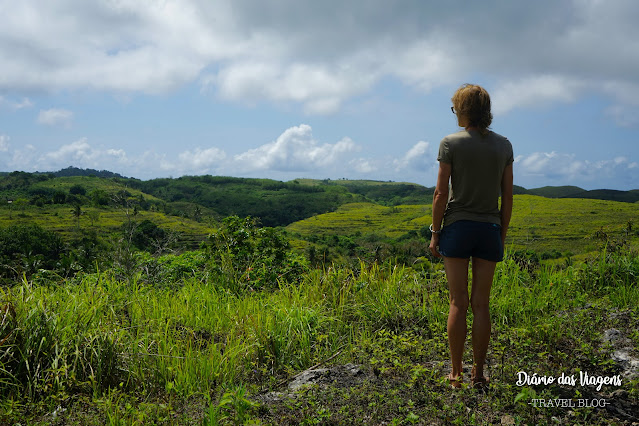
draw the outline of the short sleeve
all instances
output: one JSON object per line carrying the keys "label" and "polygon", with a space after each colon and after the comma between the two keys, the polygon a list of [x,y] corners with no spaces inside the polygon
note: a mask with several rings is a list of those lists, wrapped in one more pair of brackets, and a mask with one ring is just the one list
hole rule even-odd
{"label": "short sleeve", "polygon": [[512,145],[507,139],[507,153],[506,158],[507,156],[506,167],[514,162],[514,157]]}
{"label": "short sleeve", "polygon": [[452,164],[452,159],[450,153],[449,144],[446,138],[445,138],[440,142],[438,155],[437,159],[439,162],[443,162],[448,164]]}

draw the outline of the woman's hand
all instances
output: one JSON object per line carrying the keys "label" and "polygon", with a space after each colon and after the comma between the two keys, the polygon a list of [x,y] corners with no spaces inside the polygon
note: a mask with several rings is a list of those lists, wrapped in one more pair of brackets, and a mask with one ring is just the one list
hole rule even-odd
{"label": "woman's hand", "polygon": [[439,241],[440,235],[438,234],[432,233],[431,239],[430,243],[429,248],[433,256],[438,258],[442,257],[438,250]]}

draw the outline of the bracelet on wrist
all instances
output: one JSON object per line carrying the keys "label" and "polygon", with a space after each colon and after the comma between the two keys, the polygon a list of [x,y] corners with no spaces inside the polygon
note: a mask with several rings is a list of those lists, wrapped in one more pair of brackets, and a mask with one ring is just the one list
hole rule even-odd
{"label": "bracelet on wrist", "polygon": [[433,234],[439,234],[441,233],[441,229],[439,230],[435,230],[434,231],[433,226],[432,223],[429,227],[429,231]]}

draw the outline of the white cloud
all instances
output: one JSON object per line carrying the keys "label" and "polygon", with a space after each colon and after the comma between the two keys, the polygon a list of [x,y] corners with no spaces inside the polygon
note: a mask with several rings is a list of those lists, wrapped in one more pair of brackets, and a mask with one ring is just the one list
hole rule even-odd
{"label": "white cloud", "polygon": [[187,150],[180,153],[177,158],[177,161],[169,161],[163,156],[160,166],[162,170],[183,174],[194,175],[209,174],[216,171],[219,166],[226,160],[226,152],[217,148],[213,147],[206,149],[197,148],[193,151]]}
{"label": "white cloud", "polygon": [[55,169],[58,167],[62,168],[71,165],[78,167],[99,168],[101,163],[112,163],[108,160],[116,159],[121,161],[127,157],[122,150],[115,150],[111,149],[105,150],[94,149],[88,142],[85,137],[79,140],[66,145],[61,146],[58,150],[43,154],[38,161]]}
{"label": "white cloud", "polygon": [[418,171],[424,171],[430,169],[435,163],[434,155],[431,155],[428,142],[420,141],[412,147],[401,159],[395,159],[393,163],[396,171],[400,172],[400,171],[408,169]]}
{"label": "white cloud", "polygon": [[370,159],[362,158],[357,158],[359,159],[354,159],[349,162],[350,166],[358,173],[365,174],[369,174],[377,171],[379,166],[375,164],[374,160]]}
{"label": "white cloud", "polygon": [[10,140],[9,136],[5,135],[0,135],[0,152],[7,152],[9,149],[9,140]]}
{"label": "white cloud", "polygon": [[613,187],[636,187],[636,182],[639,182],[639,168],[637,162],[621,156],[615,158],[596,161],[578,159],[577,154],[552,152],[537,152],[530,154],[517,156],[515,160],[515,176],[523,179],[532,178],[537,182],[549,182],[555,185],[560,185],[569,183],[574,184],[594,186],[600,188]]}
{"label": "white cloud", "polygon": [[74,116],[73,112],[68,110],[63,109],[59,109],[53,108],[54,109],[41,110],[38,116],[37,122],[40,124],[52,126],[58,125],[62,125],[66,127],[70,126]]}
{"label": "white cloud", "polygon": [[249,171],[261,170],[280,171],[307,171],[330,167],[343,160],[343,155],[356,151],[360,148],[349,138],[344,138],[334,144],[326,144],[320,145],[313,137],[311,127],[305,124],[299,126],[291,127],[283,132],[275,141],[247,151],[234,157],[235,165],[242,170]]}
{"label": "white cloud", "polygon": [[0,95],[0,106],[7,107],[14,110],[18,110],[32,107],[33,105],[29,98],[25,97],[20,101],[16,101],[7,99]]}
{"label": "white cloud", "polygon": [[586,83],[582,81],[573,80],[564,76],[558,75],[537,75],[525,78],[509,81],[498,84],[491,95],[491,98],[494,115],[503,114],[515,108],[544,106],[550,104],[558,102],[564,103],[573,101],[579,96],[581,91],[586,87]]}
{"label": "white cloud", "polygon": [[76,141],[61,146],[55,150],[47,152],[43,152],[30,144],[13,150],[5,167],[15,170],[36,171],[53,171],[72,166],[84,168],[105,169],[119,171],[124,167],[134,164],[122,149],[102,149],[93,147],[85,137]]}
{"label": "white cloud", "polygon": [[606,108],[605,113],[615,121],[619,126],[624,127],[633,127],[639,124],[639,106],[627,105],[621,105],[617,104]]}
{"label": "white cloud", "polygon": [[247,61],[228,66],[219,72],[217,76],[210,76],[204,81],[209,85],[214,84],[218,87],[219,95],[227,99],[244,100],[255,102],[264,100],[285,101],[291,101],[303,103],[306,112],[313,114],[328,114],[336,112],[343,100],[355,94],[361,93],[370,88],[374,82],[374,78],[365,74],[357,74],[356,71],[345,65],[332,67],[325,65],[313,65],[296,63],[285,65],[274,63],[263,63]]}
{"label": "white cloud", "polygon": [[639,12],[639,4],[631,1],[583,1],[561,2],[546,0],[519,4],[490,1],[465,5],[465,13],[444,3],[407,0],[400,6],[381,0],[362,2],[281,0],[277,2],[176,0],[131,2],[68,0],[60,3],[24,0],[11,5],[11,12],[0,15],[0,55],[8,59],[0,70],[0,90],[53,91],[71,89],[91,89],[122,93],[164,93],[198,80],[225,99],[250,103],[266,101],[300,103],[308,114],[335,113],[346,100],[369,91],[386,77],[425,91],[479,76],[497,80],[497,110],[502,112],[546,102],[567,102],[587,92],[616,97],[605,85],[639,85],[639,29],[634,18]]}

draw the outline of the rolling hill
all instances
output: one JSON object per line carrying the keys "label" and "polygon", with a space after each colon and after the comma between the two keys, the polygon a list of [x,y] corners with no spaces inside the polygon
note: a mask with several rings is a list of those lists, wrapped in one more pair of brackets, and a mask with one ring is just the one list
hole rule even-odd
{"label": "rolling hill", "polygon": [[[149,220],[201,240],[221,218],[232,215],[258,217],[264,226],[284,227],[296,238],[308,239],[311,235],[372,236],[390,241],[414,237],[429,224],[433,189],[412,183],[357,180],[330,180],[298,179],[286,182],[272,180],[206,176],[187,176],[175,179],[155,179],[146,181],[119,177],[100,177],[80,169],[68,168],[63,174],[79,173],[83,176],[58,176],[54,174],[16,172],[0,175],[0,198],[5,200],[0,210],[0,227],[19,222],[31,221],[69,235],[79,226],[113,233],[125,221],[128,208],[137,215],[136,220]],[[556,250],[573,253],[591,250],[597,244],[590,238],[599,228],[614,235],[622,233],[638,216],[639,191],[585,190],[572,186],[529,188],[516,187],[513,219],[508,241],[513,249]],[[78,220],[71,212],[73,205],[79,205],[83,214]]]}

